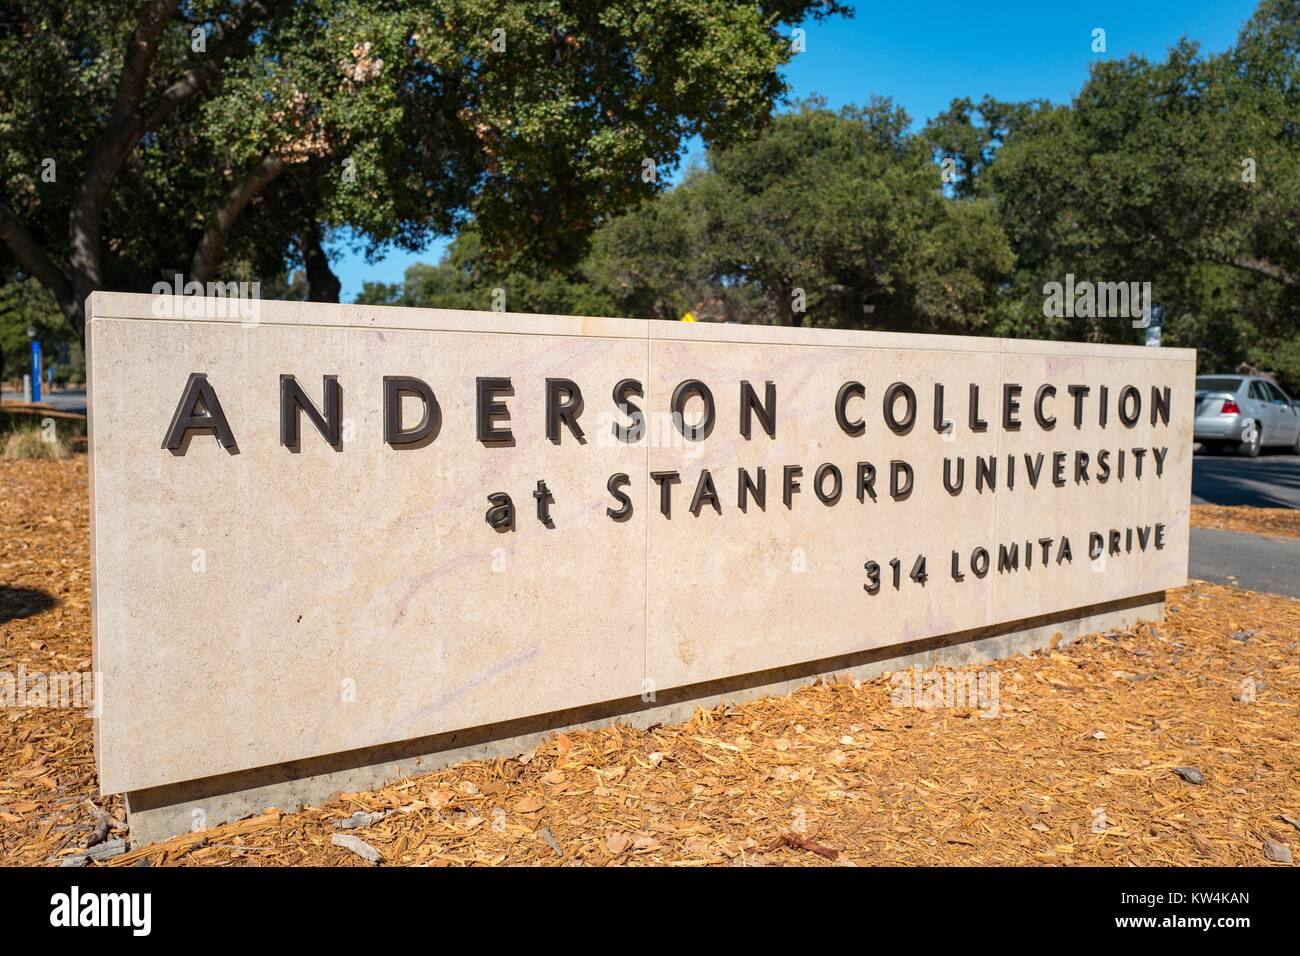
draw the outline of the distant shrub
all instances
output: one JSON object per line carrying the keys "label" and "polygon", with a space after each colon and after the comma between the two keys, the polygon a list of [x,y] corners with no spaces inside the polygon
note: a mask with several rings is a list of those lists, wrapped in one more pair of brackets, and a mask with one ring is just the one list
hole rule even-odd
{"label": "distant shrub", "polygon": [[25,427],[12,431],[3,444],[3,456],[7,459],[62,459],[68,457],[70,452],[63,439],[55,433],[51,436],[38,427]]}

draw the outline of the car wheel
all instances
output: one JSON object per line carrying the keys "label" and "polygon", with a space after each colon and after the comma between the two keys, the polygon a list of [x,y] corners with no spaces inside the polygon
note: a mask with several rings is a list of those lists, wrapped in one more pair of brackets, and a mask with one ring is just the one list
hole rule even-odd
{"label": "car wheel", "polygon": [[1238,445],[1237,450],[1238,454],[1244,457],[1253,458],[1257,458],[1260,454],[1262,447],[1262,436],[1260,430],[1256,428],[1251,440],[1242,442]]}
{"label": "car wheel", "polygon": [[1298,433],[1296,440],[1291,449],[1292,454],[1300,455],[1300,433]]}

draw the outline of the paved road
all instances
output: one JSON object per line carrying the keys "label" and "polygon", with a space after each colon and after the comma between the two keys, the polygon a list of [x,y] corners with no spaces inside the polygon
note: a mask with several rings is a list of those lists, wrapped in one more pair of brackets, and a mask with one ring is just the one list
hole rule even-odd
{"label": "paved road", "polygon": [[[1188,574],[1194,578],[1256,590],[1300,597],[1300,539],[1270,538],[1233,532],[1192,528]],[[1285,508],[1300,508],[1300,456],[1266,450],[1259,458],[1251,459],[1232,455],[1216,456],[1197,454],[1193,461],[1192,503],[1199,504]]]}
{"label": "paved road", "polygon": [[[86,393],[84,389],[51,390],[43,389],[42,394],[42,403],[48,405],[54,409],[82,414],[86,414],[87,406]],[[4,400],[17,402],[22,400],[22,393],[5,390],[0,395]]]}
{"label": "paved road", "polygon": [[1193,463],[1192,502],[1197,504],[1240,505],[1267,507],[1300,508],[1300,456],[1265,450],[1259,458],[1251,459],[1233,455],[1219,456],[1195,455]]}
{"label": "paved road", "polygon": [[1253,590],[1270,592],[1300,598],[1300,538],[1270,538],[1234,532],[1191,528],[1189,577]]}

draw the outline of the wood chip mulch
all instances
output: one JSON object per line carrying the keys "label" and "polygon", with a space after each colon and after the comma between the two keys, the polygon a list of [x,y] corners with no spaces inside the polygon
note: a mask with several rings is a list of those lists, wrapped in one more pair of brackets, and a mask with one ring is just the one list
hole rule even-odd
{"label": "wood chip mulch", "polygon": [[1267,536],[1300,537],[1300,509],[1203,505],[1193,504],[1191,508],[1191,525],[1198,528],[1233,531]]}
{"label": "wood chip mulch", "polygon": [[[295,813],[272,812],[114,857],[106,865],[372,865],[354,850],[356,837],[386,865],[1129,865],[1275,865],[1300,848],[1300,601],[1197,582],[1170,594],[1167,621],[1089,637],[1046,653],[991,664],[999,680],[997,717],[972,709],[915,709],[892,705],[890,681],[825,683],[733,708],[699,712],[684,725],[560,734],[520,758],[470,762]],[[47,462],[0,462],[0,671],[90,668],[86,466],[79,458]],[[97,798],[90,722],[79,710],[0,710],[0,864],[48,864],[124,836],[120,801]],[[358,813],[358,827],[338,826]]]}
{"label": "wood chip mulch", "polygon": [[[91,670],[88,479],[85,455],[57,461],[0,460],[0,672],[17,678],[20,665],[30,672],[87,672]],[[88,841],[121,836],[126,814],[120,797],[100,801],[93,749],[92,725],[82,710],[0,708],[0,864],[40,864],[71,848],[83,849]]]}

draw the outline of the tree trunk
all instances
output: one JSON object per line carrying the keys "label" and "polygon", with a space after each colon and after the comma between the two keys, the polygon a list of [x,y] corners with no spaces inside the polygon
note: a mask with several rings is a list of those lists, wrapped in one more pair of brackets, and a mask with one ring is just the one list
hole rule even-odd
{"label": "tree trunk", "polygon": [[299,242],[303,256],[307,279],[307,300],[314,302],[338,303],[341,290],[341,283],[330,267],[327,255],[322,245],[320,224],[313,218],[307,218],[299,235]]}
{"label": "tree trunk", "polygon": [[[67,271],[55,264],[9,207],[0,201],[0,240],[7,244],[26,272],[36,277],[50,291],[76,333],[84,340],[85,300],[89,293],[102,287],[102,227],[103,213],[114,179],[145,133],[159,129],[179,106],[208,86],[220,73],[228,58],[251,49],[254,35],[271,17],[281,18],[292,9],[292,0],[279,0],[273,11],[258,0],[248,0],[245,16],[231,27],[216,29],[216,40],[202,59],[165,89],[146,118],[140,109],[149,85],[150,71],[162,37],[176,13],[180,0],[149,0],[137,9],[135,25],[126,46],[114,104],[88,156],[88,167],[75,196],[69,216],[69,258]],[[215,248],[200,249],[196,256],[203,267],[213,272],[220,260],[224,239],[243,205],[235,209],[231,220],[222,224],[223,234],[203,237],[206,244],[220,240]]]}

